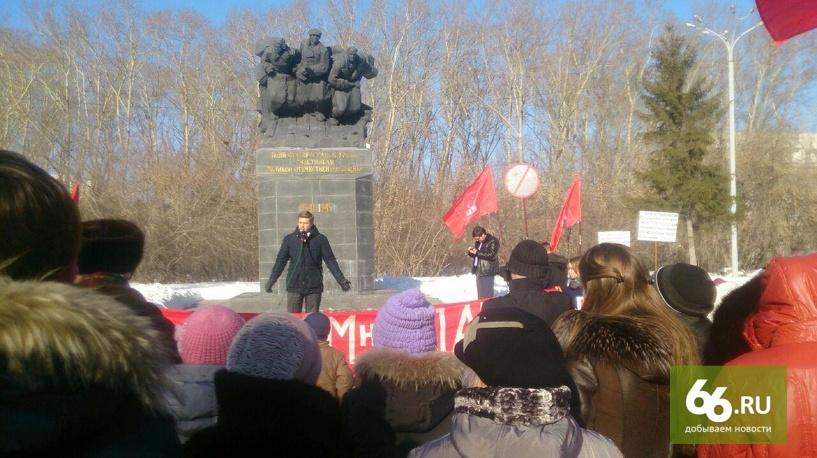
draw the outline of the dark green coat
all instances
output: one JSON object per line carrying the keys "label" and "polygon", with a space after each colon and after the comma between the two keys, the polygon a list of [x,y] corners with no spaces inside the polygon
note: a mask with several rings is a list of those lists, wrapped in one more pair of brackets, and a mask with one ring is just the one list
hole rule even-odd
{"label": "dark green coat", "polygon": [[299,238],[297,229],[284,237],[275,262],[270,275],[270,279],[274,284],[283,272],[285,265],[289,262],[287,274],[286,287],[287,292],[304,294],[323,293],[323,281],[322,262],[325,264],[340,285],[346,280],[339,267],[327,237],[320,233],[314,225],[306,242],[302,242]]}

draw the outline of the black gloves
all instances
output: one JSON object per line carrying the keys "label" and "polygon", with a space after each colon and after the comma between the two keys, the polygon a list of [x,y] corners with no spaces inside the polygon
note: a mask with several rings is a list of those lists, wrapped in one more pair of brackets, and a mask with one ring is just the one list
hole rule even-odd
{"label": "black gloves", "polygon": [[345,279],[340,282],[339,283],[341,287],[344,292],[348,292],[351,288],[351,282],[348,280]]}
{"label": "black gloves", "polygon": [[271,279],[268,279],[266,283],[264,288],[267,293],[271,293],[272,292],[272,288],[275,282]]}

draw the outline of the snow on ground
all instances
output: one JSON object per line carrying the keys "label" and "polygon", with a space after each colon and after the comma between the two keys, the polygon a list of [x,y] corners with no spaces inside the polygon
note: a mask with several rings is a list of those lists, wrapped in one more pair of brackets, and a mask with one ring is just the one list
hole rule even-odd
{"label": "snow on ground", "polygon": [[[247,292],[259,292],[259,284],[255,282],[214,282],[210,283],[174,284],[143,284],[135,283],[131,285],[150,301],[170,308],[181,309],[192,307],[201,300],[226,300]],[[457,276],[441,277],[385,277],[377,279],[375,284],[377,289],[387,289],[404,290],[417,287],[434,302],[451,303],[468,301],[476,298],[476,287],[474,277],[471,273]],[[731,290],[742,285],[758,272],[753,272],[739,277],[723,277],[713,274],[710,276],[718,282],[716,304]],[[505,295],[508,291],[507,283],[497,275],[494,288],[497,295]]]}
{"label": "snow on ground", "polygon": [[192,307],[201,300],[226,300],[247,292],[259,292],[259,284],[255,282],[214,282],[210,283],[170,284],[153,283],[149,284],[132,283],[131,286],[138,290],[148,301],[163,305],[168,308],[183,309]]}

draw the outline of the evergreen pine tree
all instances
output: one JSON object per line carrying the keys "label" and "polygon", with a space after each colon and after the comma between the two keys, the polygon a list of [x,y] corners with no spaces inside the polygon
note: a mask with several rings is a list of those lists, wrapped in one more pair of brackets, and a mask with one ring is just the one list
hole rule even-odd
{"label": "evergreen pine tree", "polygon": [[714,141],[713,134],[721,109],[716,96],[711,93],[711,86],[704,77],[693,78],[692,72],[697,60],[697,51],[672,26],[668,26],[652,56],[652,62],[648,76],[643,83],[641,96],[647,110],[639,115],[648,127],[643,137],[654,149],[648,160],[647,167],[638,174],[647,184],[652,194],[644,198],[641,203],[670,211],[678,211],[686,223],[690,263],[697,264],[694,232],[703,224],[725,219],[728,215],[729,201],[727,176],[721,169],[703,162]]}

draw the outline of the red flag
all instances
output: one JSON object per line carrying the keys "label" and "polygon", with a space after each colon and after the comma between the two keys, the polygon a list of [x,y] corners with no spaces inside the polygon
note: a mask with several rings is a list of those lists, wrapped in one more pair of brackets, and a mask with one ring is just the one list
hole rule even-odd
{"label": "red flag", "polygon": [[78,204],[79,200],[80,190],[80,184],[79,182],[75,182],[71,190],[71,197],[72,201],[76,204]]}
{"label": "red flag", "polygon": [[579,176],[576,176],[567,192],[565,200],[562,206],[551,235],[550,244],[550,250],[556,252],[563,229],[567,228],[581,221],[581,185]]}
{"label": "red flag", "polygon": [[767,30],[777,45],[788,39],[817,27],[817,1],[795,0],[756,0],[758,11]]}
{"label": "red flag", "polygon": [[487,165],[479,175],[456,200],[445,214],[443,220],[453,234],[456,241],[461,238],[467,225],[475,221],[484,215],[496,212],[498,208],[491,168]]}

